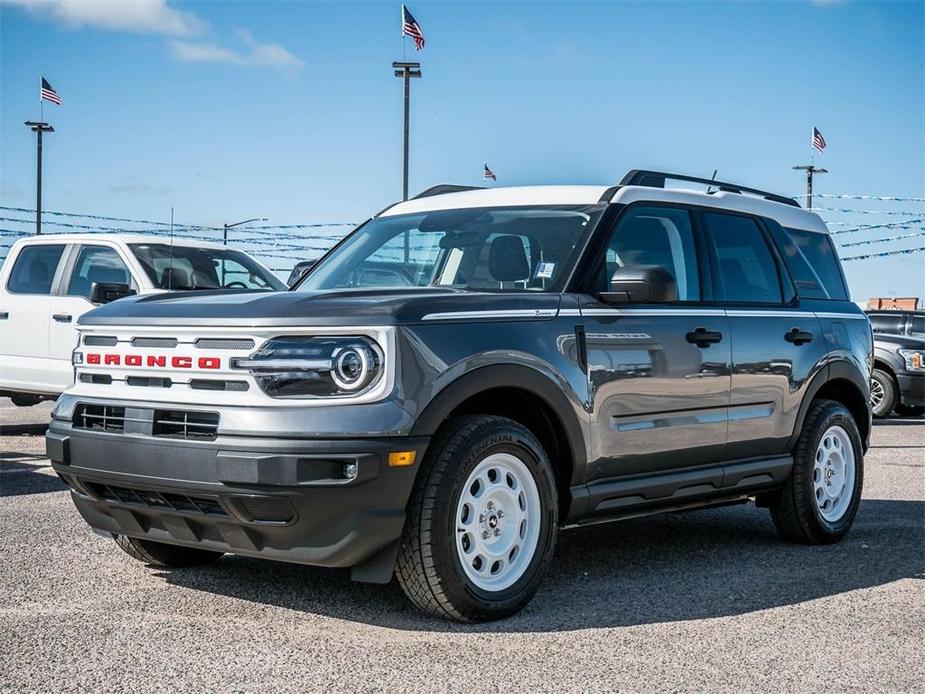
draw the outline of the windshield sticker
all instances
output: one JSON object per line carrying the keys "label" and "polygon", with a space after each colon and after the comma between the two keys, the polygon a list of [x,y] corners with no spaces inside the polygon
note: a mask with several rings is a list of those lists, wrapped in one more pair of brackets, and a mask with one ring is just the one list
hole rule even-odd
{"label": "windshield sticker", "polygon": [[549,279],[553,276],[556,263],[542,262],[537,265],[535,277],[537,279]]}

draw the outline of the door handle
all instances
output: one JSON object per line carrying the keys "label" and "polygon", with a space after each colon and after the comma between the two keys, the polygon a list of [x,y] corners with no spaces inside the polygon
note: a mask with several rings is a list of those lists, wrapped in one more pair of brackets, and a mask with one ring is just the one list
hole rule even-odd
{"label": "door handle", "polygon": [[801,330],[798,328],[794,328],[786,333],[784,337],[786,341],[798,346],[812,341],[814,336],[810,332]]}
{"label": "door handle", "polygon": [[698,327],[693,331],[686,333],[686,339],[688,343],[695,344],[699,347],[707,347],[711,344],[718,343],[722,340],[722,333],[708,330],[702,327]]}
{"label": "door handle", "polygon": [[58,322],[68,323],[71,322],[72,318],[71,314],[66,314],[60,313],[58,314],[53,314],[53,319]]}
{"label": "door handle", "polygon": [[9,312],[7,311],[0,311],[0,320],[7,320],[9,317]]}

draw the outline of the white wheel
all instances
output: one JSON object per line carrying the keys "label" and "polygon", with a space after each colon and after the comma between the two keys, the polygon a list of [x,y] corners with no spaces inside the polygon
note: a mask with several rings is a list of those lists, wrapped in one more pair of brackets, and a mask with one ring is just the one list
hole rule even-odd
{"label": "white wheel", "polygon": [[528,466],[516,456],[506,453],[495,453],[488,456],[473,469],[465,484],[456,509],[456,545],[458,557],[469,580],[480,589],[491,592],[504,590],[518,581],[530,565],[537,547],[541,523],[541,507],[538,487]]}
{"label": "white wheel", "polygon": [[846,430],[837,424],[828,428],[821,438],[815,454],[813,473],[813,482],[816,504],[820,514],[825,520],[831,523],[839,521],[844,515],[851,503],[855,484],[856,465],[854,448]]}

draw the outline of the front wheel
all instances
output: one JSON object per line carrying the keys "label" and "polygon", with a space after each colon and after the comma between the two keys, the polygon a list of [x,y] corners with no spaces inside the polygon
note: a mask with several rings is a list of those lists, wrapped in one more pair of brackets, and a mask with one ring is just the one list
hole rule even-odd
{"label": "front wheel", "polygon": [[555,482],[551,466],[543,447],[531,432],[512,420],[494,416],[467,416],[451,420],[434,439],[409,504],[408,518],[396,567],[397,579],[410,600],[420,609],[435,616],[462,622],[485,621],[509,616],[519,611],[533,596],[552,557],[556,537],[558,505]]}
{"label": "front wheel", "polygon": [[819,400],[812,404],[807,415],[793,455],[794,463],[791,477],[770,504],[773,521],[782,536],[794,541],[812,544],[820,544],[838,541],[848,532],[858,511],[863,483],[863,447],[853,416],[843,404],[828,400]]}

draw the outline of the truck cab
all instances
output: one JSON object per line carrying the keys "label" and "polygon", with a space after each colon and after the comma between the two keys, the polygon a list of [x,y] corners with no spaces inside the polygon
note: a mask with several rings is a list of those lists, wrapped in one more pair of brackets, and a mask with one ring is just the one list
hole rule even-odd
{"label": "truck cab", "polygon": [[219,244],[142,235],[55,234],[21,239],[14,244],[0,269],[0,391],[17,405],[28,406],[43,400],[57,397],[74,379],[71,355],[77,343],[76,323],[81,316],[102,302],[92,294],[95,285],[109,285],[125,294],[149,294],[174,290],[230,289],[282,289],[286,286],[267,268],[245,253]]}

